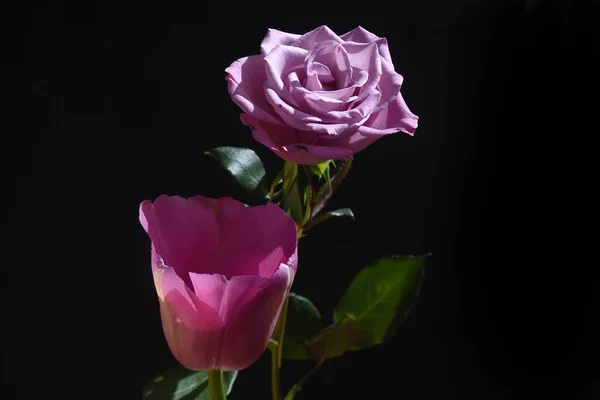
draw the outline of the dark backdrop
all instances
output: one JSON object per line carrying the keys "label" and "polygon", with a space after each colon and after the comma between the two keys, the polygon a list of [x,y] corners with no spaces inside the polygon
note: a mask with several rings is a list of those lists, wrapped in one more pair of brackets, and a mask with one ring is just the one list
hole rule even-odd
{"label": "dark backdrop", "polygon": [[[392,2],[246,3],[204,2],[188,5],[163,2],[56,2],[6,11],[5,61],[16,68],[5,79],[12,90],[6,124],[3,128],[2,160],[8,191],[4,233],[3,313],[4,398],[139,399],[141,383],[174,364],[162,333],[149,262],[149,240],[138,222],[138,203],[161,194],[244,196],[203,151],[222,144],[254,147],[273,172],[281,160],[256,143],[238,118],[239,110],[228,97],[223,69],[237,58],[256,53],[268,27],[302,34],[324,23],[340,34],[360,25],[388,39],[395,64],[405,79],[403,94],[411,109],[421,117],[415,137],[400,134],[386,137],[356,156],[354,169],[333,198],[331,207],[352,207],[358,220],[330,221],[301,242],[299,271],[293,290],[311,298],[328,315],[354,273],[382,255],[432,253],[419,303],[393,343],[328,362],[297,398],[504,399],[531,398],[594,399],[600,398],[598,360],[598,274],[591,256],[594,225],[584,207],[590,202],[582,176],[594,163],[583,155],[598,130],[587,125],[595,100],[590,85],[594,73],[595,15],[592,2],[543,1],[523,2],[479,1],[398,1]],[[268,357],[241,373],[230,399],[268,398]],[[289,386],[309,365],[286,362],[283,385]]]}

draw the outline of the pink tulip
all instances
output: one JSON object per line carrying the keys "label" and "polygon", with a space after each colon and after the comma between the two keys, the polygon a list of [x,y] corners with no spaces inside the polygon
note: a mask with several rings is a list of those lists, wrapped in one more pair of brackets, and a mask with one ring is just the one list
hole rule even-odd
{"label": "pink tulip", "polygon": [[161,195],[153,202],[146,200],[140,204],[140,221],[152,241],[151,261],[155,285],[159,299],[164,334],[175,358],[185,367],[191,370],[241,370],[253,364],[264,351],[270,339],[283,304],[293,281],[297,266],[297,233],[295,223],[282,209],[271,203],[250,208],[231,198],[212,199],[199,196],[186,199],[176,196]]}

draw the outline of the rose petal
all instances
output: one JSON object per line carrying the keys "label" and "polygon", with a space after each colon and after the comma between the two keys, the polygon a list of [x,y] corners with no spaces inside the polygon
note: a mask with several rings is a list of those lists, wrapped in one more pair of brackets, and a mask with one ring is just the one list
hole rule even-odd
{"label": "rose petal", "polygon": [[278,45],[290,45],[294,42],[301,37],[301,35],[288,33],[274,29],[269,28],[265,37],[261,43],[261,55],[265,56]]}
{"label": "rose petal", "polygon": [[228,89],[233,101],[245,112],[258,118],[276,124],[283,124],[276,116],[271,114],[270,107],[266,101],[264,95],[263,87],[266,77],[264,62],[262,56],[256,55],[239,59],[233,63],[224,71],[227,73]]}
{"label": "rose petal", "polygon": [[313,49],[316,45],[322,42],[332,40],[338,43],[342,43],[344,41],[327,26],[323,25],[303,35],[295,41],[292,45],[298,47],[309,50]]}
{"label": "rose petal", "polygon": [[252,275],[264,277],[270,277],[277,269],[281,263],[286,263],[295,254],[297,243],[297,232],[295,222],[278,207],[272,203],[267,203],[266,205],[251,207],[237,213],[236,218],[220,228],[222,231],[218,257],[219,272],[229,278],[240,275]]}
{"label": "rose petal", "polygon": [[295,145],[291,145],[284,148],[276,149],[272,149],[275,153],[283,159],[299,165],[307,165],[316,164],[322,162],[327,161],[327,159],[322,160],[315,157],[307,151],[302,147]]}
{"label": "rose petal", "polygon": [[272,149],[272,151],[285,160],[292,162],[299,165],[310,165],[324,162],[331,159],[335,160],[352,158],[353,153],[350,149],[346,148],[331,146],[303,145],[298,144]]}
{"label": "rose petal", "polygon": [[272,124],[257,119],[247,114],[241,114],[240,118],[243,124],[250,127],[252,129],[255,139],[267,147],[278,147],[297,142],[296,130],[289,126],[283,126]]}
{"label": "rose petal", "polygon": [[306,72],[307,78],[303,85],[306,89],[311,90],[323,90],[323,83],[327,84],[333,82],[334,79],[329,68],[325,65],[318,62],[306,63]]}
{"label": "rose petal", "polygon": [[[289,79],[286,79],[293,73],[303,73],[305,56],[309,53],[306,50],[295,47],[287,46],[278,46],[269,53],[265,59],[265,66],[267,79],[264,83],[263,90],[265,92],[270,89],[276,93],[288,107],[299,111],[303,105],[298,103],[289,92]],[[277,109],[273,114],[279,116]]]}
{"label": "rose petal", "polygon": [[[310,158],[307,157],[302,164],[311,164],[320,163],[332,159],[336,160],[353,158],[353,153],[350,149],[336,146],[310,145],[301,145],[299,144],[295,147],[301,148],[309,154]],[[286,146],[284,150],[290,151],[292,146]]]}
{"label": "rose petal", "polygon": [[180,276],[185,276],[189,272],[210,272],[214,267],[214,261],[218,244],[219,228],[211,210],[198,202],[185,199],[178,196],[161,195],[153,202],[145,201],[140,204],[140,222],[144,227],[153,243],[156,252],[164,261],[167,265],[174,268]]}
{"label": "rose petal", "polygon": [[354,54],[349,55],[352,62],[356,62],[359,68],[367,68],[369,73],[367,81],[360,91],[357,102],[358,106],[354,111],[326,114],[322,117],[306,111],[304,104],[299,104],[298,98],[293,97],[281,76],[286,76],[304,61],[302,56],[308,54],[300,52],[297,48],[286,46],[279,46],[269,53],[265,60],[267,64],[267,74],[268,80],[265,84],[265,97],[277,115],[286,123],[299,130],[310,130],[331,135],[336,135],[362,124],[370,116],[370,109],[379,102],[375,88],[381,75],[381,63],[377,53],[376,44],[355,44],[349,47]]}
{"label": "rose petal", "polygon": [[[317,101],[331,102],[340,105],[339,111],[346,109],[359,98],[354,93],[367,82],[369,75],[366,71],[359,70],[353,67],[351,84],[347,87],[335,90],[316,90],[313,88],[322,88],[321,81],[321,77],[317,77],[314,72],[312,76],[308,76],[304,85],[300,82],[300,78],[292,79],[296,73],[289,74],[289,82],[286,82],[292,95],[296,99],[294,91],[298,91],[302,93],[303,99],[302,104],[306,103],[314,112],[321,113],[328,111],[328,109],[316,108],[312,102],[305,100],[308,98]],[[311,66],[319,65],[319,63],[312,63]],[[312,78],[315,84],[310,84]],[[323,66],[324,68],[328,70],[327,66]]]}
{"label": "rose petal", "polygon": [[307,89],[304,88],[301,83],[301,79],[296,71],[294,71],[284,78],[284,83],[286,87],[287,96],[291,97],[296,107],[307,110],[308,106],[304,97],[303,92],[307,92]]}
{"label": "rose petal", "polygon": [[[297,47],[287,46],[277,46],[264,58],[267,83],[268,81],[268,86],[279,93],[283,91],[285,87],[283,77],[286,76],[295,69],[304,65],[305,56],[309,53],[305,50]],[[263,79],[260,84],[264,83]]]}
{"label": "rose petal", "polygon": [[[325,113],[322,117],[302,111],[296,108],[291,106],[279,97],[279,95],[273,90],[268,87],[265,91],[267,99],[281,119],[291,126],[300,130],[311,131],[331,135],[337,135],[354,128],[360,125],[369,118],[369,114],[362,118],[361,109],[357,110],[345,112],[335,112]],[[377,103],[378,99],[366,104]],[[379,95],[377,91],[371,95]]]}
{"label": "rose petal", "polygon": [[305,62],[307,66],[316,63],[327,66],[331,74],[334,79],[335,89],[340,89],[348,86],[352,79],[352,67],[350,58],[345,49],[345,48],[335,41],[327,41],[316,45],[314,49],[308,54]]}
{"label": "rose petal", "polygon": [[371,112],[376,113],[384,108],[398,96],[403,82],[403,77],[394,71],[393,65],[385,60],[381,60],[382,70],[382,75],[378,85],[378,90],[381,94],[381,98],[379,104]]}
{"label": "rose petal", "polygon": [[359,128],[359,132],[364,135],[382,135],[395,133],[401,131],[413,135],[418,125],[418,117],[409,110],[400,92],[395,100],[386,107],[377,113],[372,115],[370,119],[365,124]]}
{"label": "rose petal", "polygon": [[219,370],[241,370],[250,366],[257,360],[267,346],[271,337],[285,298],[290,288],[294,272],[288,267],[282,264],[273,276],[266,280],[255,296],[236,312],[225,331],[219,361]]}
{"label": "rose petal", "polygon": [[362,43],[370,43],[381,38],[360,26],[358,27],[344,34],[339,37],[345,41],[352,41]]}
{"label": "rose petal", "polygon": [[351,83],[348,87],[335,90],[313,90],[312,93],[321,96],[337,100],[342,100],[349,103],[357,99],[357,96],[354,95],[358,88],[360,88],[367,82],[369,75],[366,71],[362,71],[357,69],[353,67],[353,74]]}
{"label": "rose petal", "polygon": [[270,87],[265,87],[265,96],[267,100],[272,106],[274,110],[284,122],[298,129],[303,129],[308,122],[324,122],[323,119],[317,116],[309,114],[299,109],[297,103],[293,100],[293,105],[289,104],[290,93],[286,91],[285,96],[280,96],[281,90],[276,90]]}
{"label": "rose petal", "polygon": [[[325,115],[332,111],[346,111],[346,109],[350,103],[349,102],[336,99],[317,93],[307,91],[303,93],[302,92],[304,100],[311,109],[316,113],[321,115]],[[300,91],[302,89],[297,89]]]}
{"label": "rose petal", "polygon": [[[272,150],[277,155],[285,160],[301,165],[306,165],[318,163],[332,159],[346,159],[352,157],[352,152],[350,149],[333,146],[313,146],[305,144],[301,141],[290,141],[286,143],[283,141],[275,141],[281,138],[276,132],[281,132],[288,136],[292,135],[293,128],[287,128],[287,131],[279,130],[279,126],[269,124],[246,115],[242,115],[242,121],[251,127],[254,138],[260,143]],[[303,131],[302,134],[315,134],[316,138],[312,141],[318,141],[317,133]],[[308,152],[307,148],[317,153],[317,157]],[[294,140],[296,135],[294,133]]]}
{"label": "rose petal", "polygon": [[376,43],[378,47],[378,51],[381,57],[393,65],[388,45],[386,38],[381,38],[372,33],[365,29],[359,26],[353,30],[344,34],[339,37],[345,41],[349,41],[361,43]]}
{"label": "rose petal", "polygon": [[347,135],[341,135],[336,137],[330,136],[324,137],[320,144],[330,146],[334,146],[346,148],[350,149],[355,154],[362,150],[380,138],[380,136],[371,135],[367,136],[361,134],[361,133],[357,131]]}
{"label": "rose petal", "polygon": [[329,119],[340,121],[345,121],[352,122],[353,126],[362,125],[370,116],[377,107],[381,100],[381,95],[380,91],[373,89],[366,97],[358,98],[351,103],[349,110],[341,111],[331,111],[326,114]]}
{"label": "rose petal", "polygon": [[376,88],[382,74],[382,70],[381,59],[378,53],[377,47],[374,43],[366,44],[348,42],[341,45],[346,49],[346,50],[353,67],[368,72],[368,79],[362,87],[358,95],[359,101],[370,95]]}
{"label": "rose petal", "polygon": [[352,102],[340,100],[327,96],[328,91],[322,91],[314,92],[304,87],[296,73],[291,73],[286,79],[286,83],[289,87],[289,93],[294,99],[296,103],[301,105],[303,109],[310,110],[317,115],[324,116],[329,111],[341,111],[347,108]]}

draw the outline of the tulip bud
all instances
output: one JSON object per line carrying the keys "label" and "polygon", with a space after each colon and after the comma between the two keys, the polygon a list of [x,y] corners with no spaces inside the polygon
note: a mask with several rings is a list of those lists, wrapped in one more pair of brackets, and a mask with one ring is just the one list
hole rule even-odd
{"label": "tulip bud", "polygon": [[152,241],[151,252],[151,264],[159,302],[164,333],[173,355],[185,367],[191,370],[241,370],[253,364],[267,347],[283,304],[292,284],[297,265],[297,234],[295,222],[273,203],[250,208],[231,198],[212,199],[199,196],[186,199],[176,196],[161,195],[153,202],[146,200],[140,204],[140,221]]}

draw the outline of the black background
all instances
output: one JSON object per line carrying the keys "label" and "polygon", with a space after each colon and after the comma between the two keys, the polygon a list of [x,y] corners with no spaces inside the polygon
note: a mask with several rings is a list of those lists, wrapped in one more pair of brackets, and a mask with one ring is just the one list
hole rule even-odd
{"label": "black background", "polygon": [[[502,399],[532,398],[600,399],[598,358],[599,308],[597,260],[593,257],[595,228],[588,208],[593,181],[585,178],[595,164],[589,155],[598,126],[593,124],[596,33],[597,7],[592,2],[544,1],[521,2],[424,0],[390,2],[246,3],[55,2],[6,10],[5,63],[15,68],[4,77],[9,89],[2,148],[7,203],[4,224],[3,322],[4,398],[132,399],[141,397],[141,383],[175,364],[163,337],[149,263],[149,240],[138,222],[139,202],[165,194],[244,197],[240,191],[203,151],[222,144],[255,148],[272,173],[282,161],[253,141],[226,89],[223,69],[239,57],[258,53],[260,42],[269,27],[302,34],[324,23],[340,34],[360,25],[388,39],[394,63],[405,79],[403,94],[410,108],[421,118],[416,135],[389,135],[356,156],[353,170],[334,196],[330,207],[351,207],[358,220],[330,221],[301,242],[299,271],[293,290],[312,299],[327,316],[356,271],[383,255],[432,253],[419,303],[392,343],[329,361],[297,398]],[[240,375],[230,399],[269,398],[268,361],[266,356]],[[284,387],[290,386],[310,365],[290,362],[284,363]]]}

